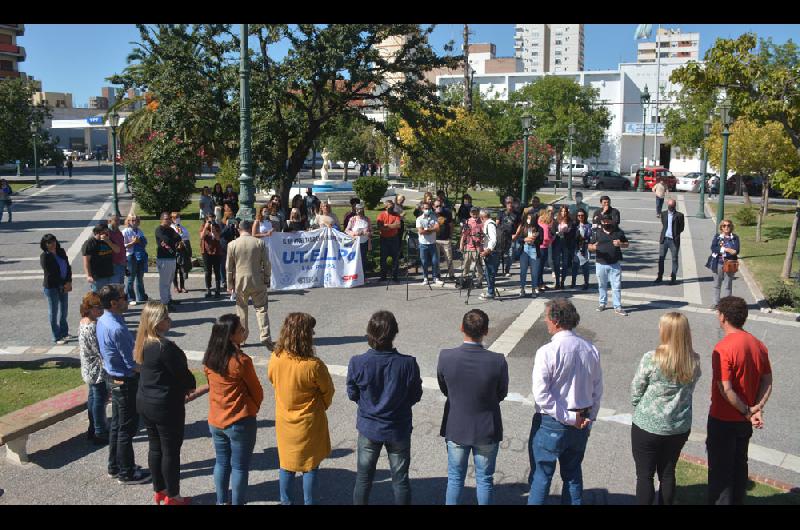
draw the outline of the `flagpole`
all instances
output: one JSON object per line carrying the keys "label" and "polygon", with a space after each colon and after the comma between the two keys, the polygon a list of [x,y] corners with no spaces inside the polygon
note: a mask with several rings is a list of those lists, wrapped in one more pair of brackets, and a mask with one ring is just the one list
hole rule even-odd
{"label": "flagpole", "polygon": [[658,138],[659,112],[660,84],[660,59],[659,36],[661,24],[658,24],[658,29],[656,35],[657,74],[655,97],[655,117],[653,158],[654,166],[658,166],[660,162],[660,154],[658,146]]}

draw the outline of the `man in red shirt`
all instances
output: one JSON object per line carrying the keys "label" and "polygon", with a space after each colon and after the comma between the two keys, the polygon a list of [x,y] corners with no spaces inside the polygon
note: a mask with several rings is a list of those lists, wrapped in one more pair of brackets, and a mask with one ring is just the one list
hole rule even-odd
{"label": "man in red shirt", "polygon": [[387,278],[387,257],[391,256],[393,261],[392,280],[396,282],[398,278],[399,266],[400,242],[396,236],[399,232],[402,222],[401,217],[394,212],[394,202],[391,200],[385,200],[385,210],[378,215],[376,221],[380,231],[380,280],[384,282]]}
{"label": "man in red shirt", "polygon": [[747,317],[747,304],[742,298],[730,296],[721,299],[717,307],[718,319],[725,336],[715,346],[712,356],[712,396],[707,428],[707,438],[706,442],[709,464],[708,482],[709,504],[743,505],[748,473],[748,445],[754,428],[763,428],[763,409],[772,391],[772,375],[766,345],[742,329]]}

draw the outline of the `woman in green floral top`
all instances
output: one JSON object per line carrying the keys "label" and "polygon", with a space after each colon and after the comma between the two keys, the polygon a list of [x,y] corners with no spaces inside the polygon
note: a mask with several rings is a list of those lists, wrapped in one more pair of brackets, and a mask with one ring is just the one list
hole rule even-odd
{"label": "woman in green floral top", "polygon": [[637,477],[636,495],[638,504],[651,505],[655,495],[653,477],[657,470],[659,478],[659,504],[673,505],[675,488],[675,469],[681,450],[689,436],[692,420],[692,396],[695,385],[700,376],[699,356],[693,351],[690,328],[687,318],[681,313],[671,312],[663,315],[659,321],[660,344],[655,350],[644,354],[631,386],[631,399],[634,409],[631,434],[632,448]]}

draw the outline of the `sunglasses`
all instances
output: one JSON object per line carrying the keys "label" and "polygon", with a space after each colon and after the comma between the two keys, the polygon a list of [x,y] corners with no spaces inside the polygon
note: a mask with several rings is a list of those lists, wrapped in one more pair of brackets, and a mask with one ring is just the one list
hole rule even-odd
{"label": "sunglasses", "polygon": [[721,227],[731,227],[732,225],[728,223],[725,223],[721,224]]}

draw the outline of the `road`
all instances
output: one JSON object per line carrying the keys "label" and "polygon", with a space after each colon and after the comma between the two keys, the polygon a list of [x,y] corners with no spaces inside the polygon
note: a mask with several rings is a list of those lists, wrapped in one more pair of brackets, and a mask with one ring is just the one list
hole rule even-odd
{"label": "road", "polygon": [[[473,306],[485,310],[490,318],[489,346],[507,354],[511,379],[508,399],[503,405],[506,439],[498,461],[498,482],[504,488],[498,499],[503,503],[521,503],[528,463],[525,447],[532,413],[530,377],[535,350],[549,339],[542,320],[543,299],[519,299],[517,275],[499,282],[501,300],[483,302],[473,295],[465,306],[463,294],[451,287],[430,289],[411,283],[407,302],[405,285],[370,284],[353,290],[313,290],[270,293],[269,313],[275,339],[284,316],[293,311],[307,311],[317,317],[315,344],[318,356],[329,365],[338,393],[328,414],[336,456],[325,464],[328,479],[352,482],[355,465],[355,412],[344,391],[344,377],[350,356],[366,350],[365,325],[373,311],[386,308],[396,313],[401,328],[395,347],[418,358],[425,388],[423,400],[415,409],[412,475],[415,485],[415,502],[436,503],[443,501],[446,461],[443,442],[437,433],[444,401],[434,381],[438,351],[460,343],[459,323],[464,312]],[[703,374],[694,393],[693,434],[684,452],[705,458],[703,439],[710,397],[711,351],[721,336],[715,314],[706,307],[712,302],[710,276],[703,267],[714,228],[714,221],[695,219],[697,195],[677,193],[678,209],[686,213],[687,228],[682,237],[679,286],[655,285],[659,227],[652,193],[606,192],[622,213],[622,226],[631,242],[623,264],[623,305],[631,314],[627,317],[595,312],[597,295],[592,274],[590,291],[566,291],[582,315],[578,332],[598,344],[605,379],[601,415],[590,440],[584,474],[592,503],[631,503],[636,481],[630,451],[630,383],[642,354],[658,345],[658,319],[667,310],[683,311],[691,323],[695,349],[701,354]],[[12,230],[0,224],[0,317],[5,324],[0,346],[0,362],[47,356],[77,358],[76,343],[57,348],[50,345],[46,303],[42,295],[38,261],[40,235],[52,229],[73,258],[76,291],[81,293],[82,265],[78,250],[94,219],[104,218],[110,193],[109,174],[77,174],[72,182],[47,182],[42,189],[19,198]],[[734,281],[734,293],[753,305],[746,328],[768,346],[775,376],[774,392],[767,408],[765,428],[753,435],[750,466],[751,472],[800,486],[800,440],[790,416],[800,405],[792,382],[800,377],[800,364],[793,354],[800,324],[791,319],[760,313],[743,279]],[[52,476],[52,468],[79,475],[85,465],[103,472],[103,455],[87,450],[80,434],[86,419],[81,415],[31,437],[41,450],[33,460],[48,464],[33,474],[18,474],[0,462],[0,472],[10,474],[25,491]],[[205,299],[202,271],[195,269],[187,282],[188,294],[175,296],[182,302],[174,314],[171,336],[197,366],[207,342],[211,323],[221,314],[235,311],[231,301]],[[209,466],[214,453],[202,422],[208,404],[203,397],[189,407],[186,419],[192,433],[184,448],[185,474],[196,491],[214,491]],[[269,383],[264,382],[268,397],[260,413],[259,450],[264,460],[251,483],[263,481],[260,491],[267,497],[276,498],[273,408]],[[38,502],[81,501],[83,493],[62,493],[51,499],[45,486]],[[247,345],[263,378],[268,354],[258,344]],[[70,331],[77,331],[79,295],[70,298]],[[111,492],[96,502],[139,502],[133,497]],[[90,491],[101,491],[104,481],[93,476],[82,479]],[[328,489],[328,502],[347,503],[349,495]],[[142,307],[136,306],[125,318],[134,331]],[[137,460],[146,465],[146,441],[137,442]],[[157,280],[154,274],[146,279],[147,293],[157,296]],[[585,201],[597,207],[601,192],[585,191]],[[390,499],[390,490],[384,478],[378,499]],[[0,504],[20,499],[7,491]],[[78,456],[54,454],[65,450],[77,450]],[[128,204],[126,196],[119,207],[125,213]],[[552,492],[557,492],[561,484],[555,479]]]}

